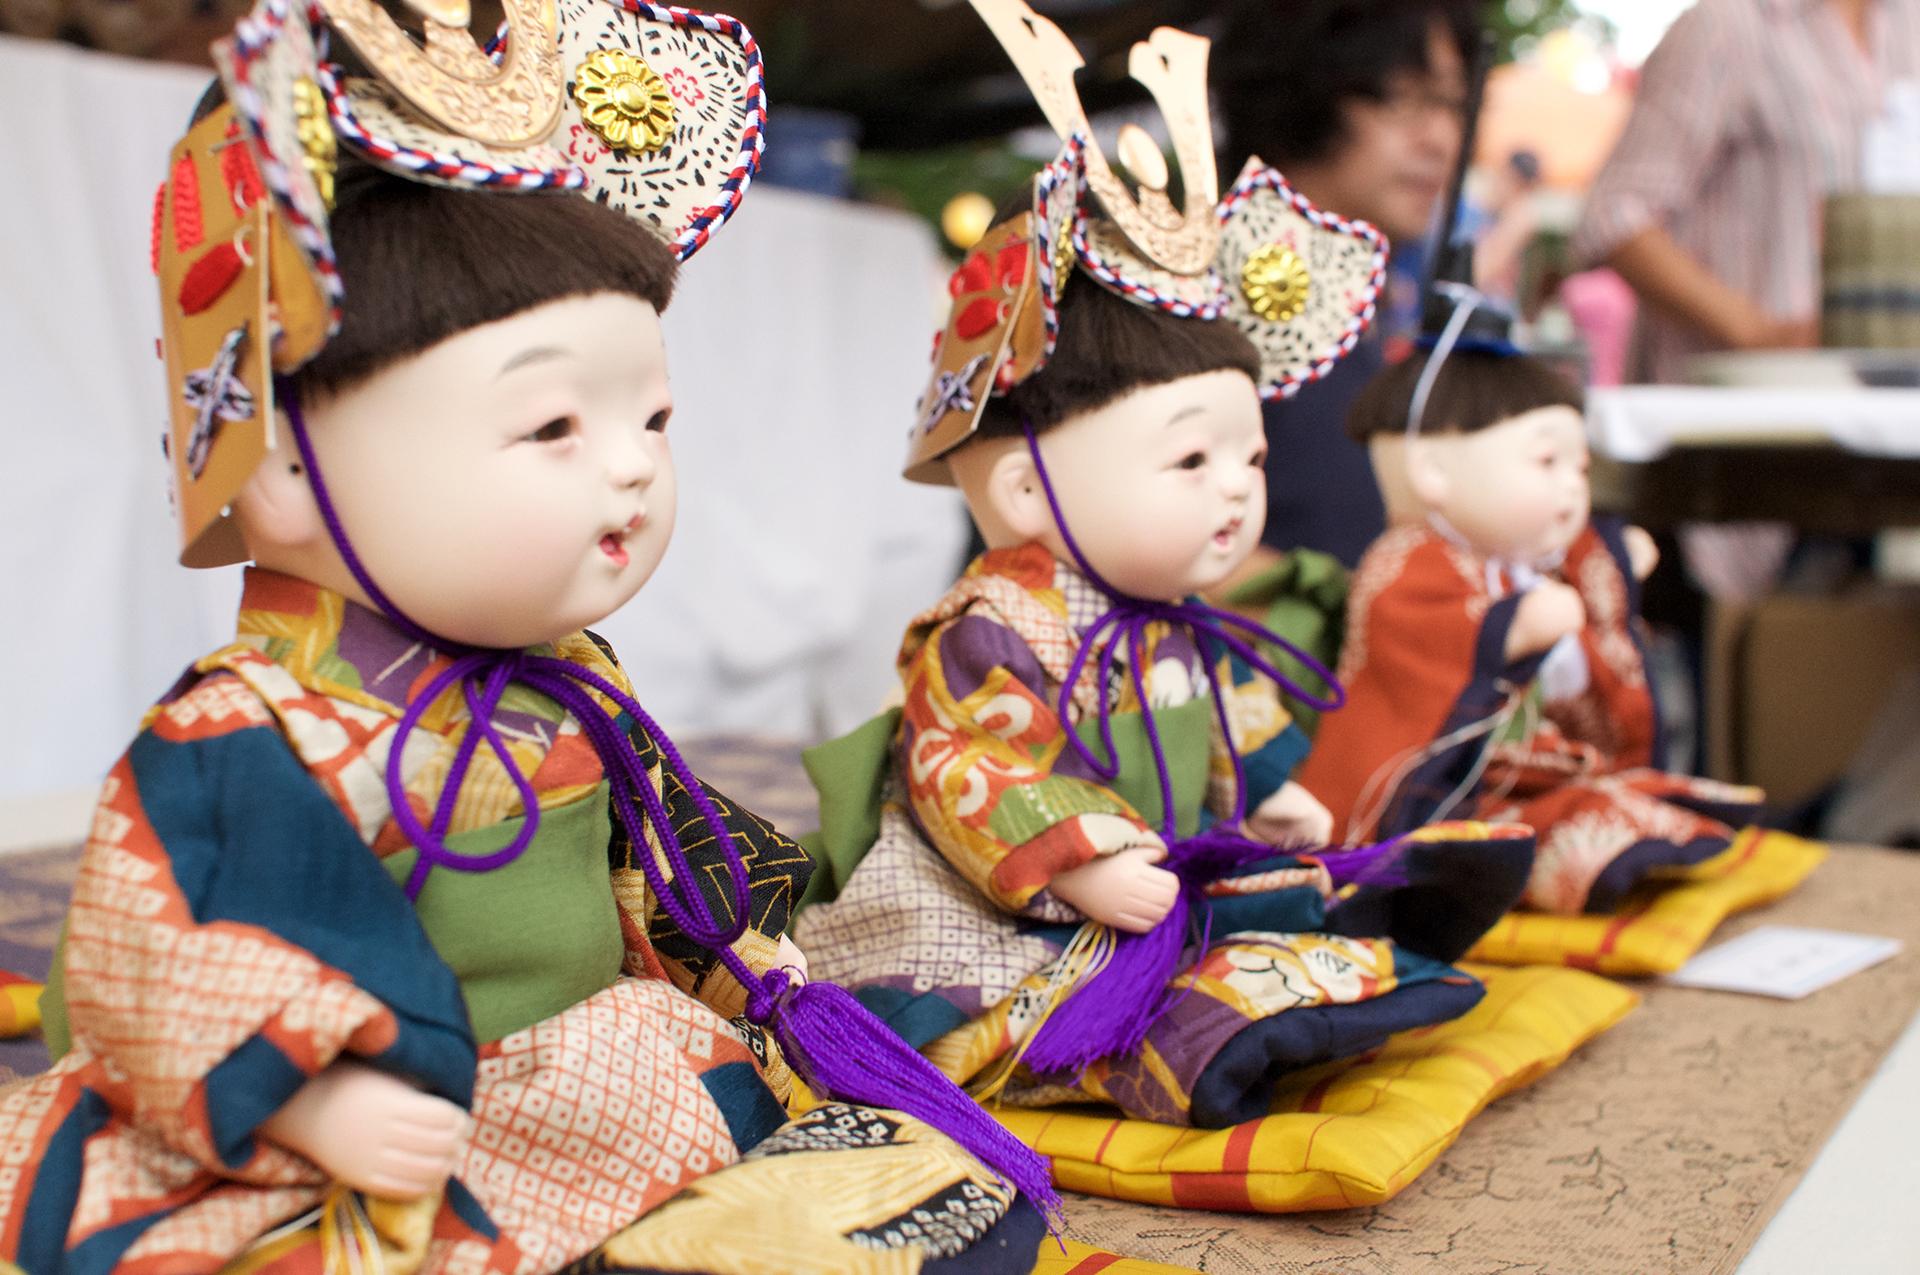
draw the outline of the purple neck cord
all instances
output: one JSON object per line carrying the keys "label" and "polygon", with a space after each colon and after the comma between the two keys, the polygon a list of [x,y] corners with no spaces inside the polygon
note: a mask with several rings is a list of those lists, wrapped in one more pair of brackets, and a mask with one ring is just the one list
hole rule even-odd
{"label": "purple neck cord", "polygon": [[[385,775],[393,816],[420,856],[406,887],[409,899],[417,899],[433,866],[460,871],[487,872],[512,862],[533,842],[542,817],[537,795],[492,720],[506,689],[515,681],[550,697],[578,719],[623,799],[614,805],[638,853],[634,855],[672,920],[691,938],[718,951],[723,961],[733,955],[727,947],[744,933],[747,913],[746,869],[718,813],[667,736],[631,696],[593,672],[564,660],[513,650],[474,647],[437,637],[406,615],[380,589],[353,548],[323,476],[296,394],[283,384],[277,399],[287,412],[294,439],[328,534],[355,581],[389,621],[418,643],[453,656],[452,663],[409,700],[389,750]],[[666,766],[688,792],[726,859],[734,907],[731,923],[720,923],[684,870],[669,884],[651,854],[634,811],[635,803],[678,870],[685,862],[665,808],[635,750],[591,691],[607,696],[648,733]],[[524,813],[522,827],[507,847],[481,855],[464,855],[449,848],[444,838],[468,770],[482,739],[491,747],[521,796]],[[454,758],[430,824],[422,823],[407,800],[401,768],[405,745],[426,712],[447,689],[460,686],[473,722]],[[728,965],[750,990],[758,981],[742,962],[737,969]]]}
{"label": "purple neck cord", "polygon": [[[352,547],[322,475],[297,395],[284,379],[275,388],[329,536],[354,579],[387,619],[418,642],[455,658],[409,701],[390,743],[385,778],[394,818],[419,853],[405,892],[416,901],[433,866],[468,872],[490,871],[513,861],[532,843],[542,818],[537,795],[492,720],[503,694],[515,682],[551,698],[574,717],[608,773],[613,807],[654,896],[679,932],[711,951],[745,991],[747,1019],[771,1029],[788,1064],[822,1097],[903,1111],[945,1134],[1029,1199],[1057,1232],[1063,1215],[1048,1163],[1017,1140],[843,988],[820,980],[797,983],[784,968],[757,974],[732,946],[748,928],[750,875],[731,832],[674,744],[632,696],[597,673],[565,660],[521,651],[471,647],[438,638],[403,614],[375,583]],[[457,797],[481,740],[490,746],[522,797],[524,823],[510,844],[492,853],[468,856],[451,850],[445,839]],[[629,736],[594,693],[619,706],[650,738],[664,765],[692,800],[725,864],[732,920],[722,923],[707,903],[661,796]],[[407,800],[400,767],[407,741],[430,706],[458,684],[472,716],[429,824],[422,824]],[[648,831],[660,853],[649,853]]]}
{"label": "purple neck cord", "polygon": [[[1062,724],[1069,722],[1073,691],[1097,651],[1097,723],[1106,758],[1099,758],[1075,730],[1066,731],[1068,743],[1095,773],[1111,783],[1119,775],[1120,763],[1113,738],[1108,693],[1118,641],[1127,643],[1129,669],[1155,765],[1162,798],[1162,829],[1170,845],[1177,835],[1170,770],[1148,696],[1144,666],[1146,628],[1156,620],[1187,629],[1204,665],[1216,714],[1233,767],[1235,806],[1230,826],[1237,826],[1246,816],[1244,765],[1234,747],[1225,693],[1209,641],[1218,643],[1296,699],[1321,711],[1331,711],[1345,704],[1346,693],[1329,668],[1259,623],[1193,598],[1176,604],[1137,598],[1115,588],[1097,572],[1073,538],[1030,422],[1023,418],[1022,428],[1055,524],[1077,568],[1111,603],[1086,631],[1061,687],[1055,707]],[[1255,649],[1253,642],[1269,643],[1291,655],[1314,674],[1328,690],[1325,699],[1305,692]],[[1114,641],[1101,642],[1110,632]]]}

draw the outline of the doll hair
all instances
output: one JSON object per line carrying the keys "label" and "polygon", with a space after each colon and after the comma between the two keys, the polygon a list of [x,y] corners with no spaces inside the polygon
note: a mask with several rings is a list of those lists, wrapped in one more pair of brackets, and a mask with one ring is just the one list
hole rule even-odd
{"label": "doll hair", "polygon": [[[1020,437],[1024,418],[1039,435],[1074,416],[1099,409],[1131,391],[1213,371],[1238,369],[1258,384],[1261,360],[1253,344],[1228,320],[1207,321],[1174,317],[1121,298],[1077,268],[1060,296],[1057,346],[1044,367],[1005,394],[990,398],[981,416],[977,437]],[[1024,196],[998,219],[1003,221],[1028,206]]]}
{"label": "doll hair", "polygon": [[[502,192],[430,185],[391,174],[341,152],[328,227],[346,292],[342,326],[317,356],[290,378],[303,405],[345,389],[454,335],[560,299],[606,292],[631,294],[664,313],[672,295],[678,262],[663,238],[640,222],[570,191]],[[226,101],[224,86],[216,79],[195,106],[195,124]]]}
{"label": "doll hair", "polygon": [[[1560,406],[1584,410],[1583,392],[1562,374],[1536,358],[1459,347],[1448,354],[1433,382],[1422,415],[1421,433],[1473,433],[1535,410]],[[1378,435],[1403,435],[1407,430],[1409,408],[1431,352],[1419,351],[1375,376],[1356,396],[1347,419],[1347,433],[1361,444]]]}
{"label": "doll hair", "polygon": [[571,191],[505,192],[457,189],[420,183],[359,164],[341,171],[330,229],[347,295],[341,331],[292,380],[302,402],[334,394],[464,331],[561,299],[608,292],[632,295],[664,312],[672,294],[677,263],[669,246],[647,226]]}

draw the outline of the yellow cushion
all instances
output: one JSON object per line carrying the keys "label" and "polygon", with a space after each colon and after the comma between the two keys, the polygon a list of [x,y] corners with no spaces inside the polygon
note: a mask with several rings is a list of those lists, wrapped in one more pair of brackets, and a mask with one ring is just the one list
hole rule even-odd
{"label": "yellow cushion", "polygon": [[1374,1055],[1308,1070],[1284,1083],[1266,1117],[1223,1130],[1192,1129],[1091,1113],[1086,1108],[996,1109],[994,1113],[1015,1135],[1052,1159],[1056,1183],[1066,1190],[1149,1203],[1216,1210],[1287,1212],[1368,1206],[1391,1198],[1450,1146],[1466,1123],[1491,1101],[1534,1080],[1626,1014],[1640,998],[1622,986],[1581,971],[1550,967],[1472,969],[1486,982],[1487,995],[1475,1009],[1454,1022],[1397,1035]]}
{"label": "yellow cushion", "polygon": [[1571,916],[1516,912],[1507,914],[1468,952],[1468,959],[1503,964],[1559,964],[1615,975],[1650,975],[1670,973],[1685,963],[1729,915],[1779,899],[1797,887],[1828,854],[1826,847],[1781,833],[1751,828],[1741,832],[1723,854],[1673,874],[1677,881],[1634,899],[1616,914]]}
{"label": "yellow cushion", "polygon": [[1038,1261],[1033,1268],[1033,1275],[1200,1275],[1194,1269],[1140,1259],[1124,1257],[1071,1240],[1064,1241],[1066,1251],[1050,1236],[1041,1242]]}
{"label": "yellow cushion", "polygon": [[0,970],[0,1038],[24,1035],[38,1027],[40,1020],[39,1001],[43,986],[18,975]]}

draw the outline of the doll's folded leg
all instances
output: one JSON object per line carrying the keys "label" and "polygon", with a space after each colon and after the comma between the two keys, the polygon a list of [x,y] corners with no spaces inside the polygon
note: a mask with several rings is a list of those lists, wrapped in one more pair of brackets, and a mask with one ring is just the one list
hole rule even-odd
{"label": "doll's folded leg", "polygon": [[1439,1024],[1457,1018],[1478,1004],[1485,991],[1477,980],[1461,977],[1403,985],[1382,996],[1362,1002],[1292,1010],[1250,1024],[1216,1055],[1199,1077],[1192,1095],[1191,1124],[1217,1129],[1253,1119],[1268,1113],[1277,1084],[1288,1074],[1319,1063],[1354,1057],[1378,1048],[1397,1032]]}
{"label": "doll's folded leg", "polygon": [[1750,825],[1758,815],[1764,803],[1764,791],[1758,788],[1648,769],[1637,769],[1621,773],[1619,778],[1641,792],[1736,830]]}
{"label": "doll's folded leg", "polygon": [[927,1275],[980,1275],[1031,1270],[1045,1229],[1038,1212],[944,1135],[897,1111],[828,1102],[790,1121],[733,1165],[706,1175],[601,1246],[580,1269],[684,1275],[757,1275],[768,1270],[801,1275],[882,1275],[919,1270]]}
{"label": "doll's folded leg", "polygon": [[1476,980],[1386,942],[1320,934],[1240,934],[1215,948],[1171,985],[1179,998],[1153,1027],[1138,1051],[1096,1064],[1078,1081],[1081,1092],[1120,1107],[1129,1117],[1202,1127],[1222,1127],[1265,1114],[1276,1084],[1290,1072],[1374,1049],[1395,1031],[1451,1020],[1477,1003],[1483,992]]}
{"label": "doll's folded leg", "polygon": [[1651,880],[1664,869],[1691,866],[1721,853],[1731,844],[1733,832],[1723,826],[1719,830],[1680,842],[1658,835],[1635,841],[1603,868],[1588,891],[1584,911],[1590,914],[1604,914],[1617,911],[1636,887]]}
{"label": "doll's folded leg", "polygon": [[1635,777],[1658,772],[1629,772],[1623,775],[1572,783],[1523,805],[1521,814],[1539,831],[1539,849],[1523,901],[1525,907],[1564,914],[1605,913],[1617,910],[1630,892],[1660,871],[1700,863],[1725,849],[1734,835],[1728,826],[1643,790]]}
{"label": "doll's folded leg", "polygon": [[1404,949],[1441,961],[1457,960],[1520,899],[1534,865],[1534,839],[1531,829],[1515,824],[1448,823],[1431,825],[1414,833],[1376,881],[1365,883],[1330,909],[1325,929],[1343,935],[1388,937]]}

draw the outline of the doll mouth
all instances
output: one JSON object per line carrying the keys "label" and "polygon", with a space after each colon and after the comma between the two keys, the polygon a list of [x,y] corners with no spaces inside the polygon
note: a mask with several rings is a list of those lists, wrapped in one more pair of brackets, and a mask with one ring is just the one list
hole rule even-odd
{"label": "doll mouth", "polygon": [[1236,516],[1212,536],[1214,544],[1223,549],[1231,547],[1236,541],[1243,525],[1244,518]]}
{"label": "doll mouth", "polygon": [[624,543],[626,537],[639,528],[644,520],[644,515],[635,514],[622,528],[604,535],[599,542],[600,550],[618,567],[625,567],[631,559]]}

